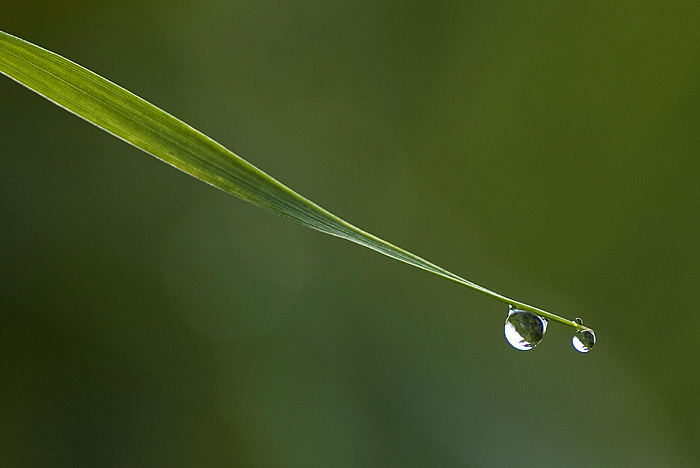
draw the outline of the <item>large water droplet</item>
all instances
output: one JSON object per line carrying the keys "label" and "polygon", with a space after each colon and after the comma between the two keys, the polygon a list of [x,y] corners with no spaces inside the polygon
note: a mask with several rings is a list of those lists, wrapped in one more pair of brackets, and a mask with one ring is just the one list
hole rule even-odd
{"label": "large water droplet", "polygon": [[542,339],[547,327],[547,321],[533,312],[511,308],[505,324],[505,337],[512,346],[520,350],[529,350],[536,346]]}
{"label": "large water droplet", "polygon": [[585,330],[580,330],[576,332],[572,340],[573,345],[576,350],[580,352],[585,353],[591,350],[595,344],[596,338],[594,332],[590,328]]}

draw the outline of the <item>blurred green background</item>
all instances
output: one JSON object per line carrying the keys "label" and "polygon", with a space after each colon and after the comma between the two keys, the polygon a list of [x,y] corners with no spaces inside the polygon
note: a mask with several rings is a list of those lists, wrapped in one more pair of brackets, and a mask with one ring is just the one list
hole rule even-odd
{"label": "blurred green background", "polygon": [[362,228],[490,288],[570,318],[581,317],[598,332],[598,346],[586,356],[573,351],[570,329],[553,323],[539,347],[527,354],[509,347],[502,334],[506,308],[498,302],[355,245],[299,227],[216,190],[140,152],[2,77],[0,81],[0,464],[4,466],[489,467],[688,467],[700,465],[699,364],[694,342],[699,293],[700,6],[695,2],[629,2],[227,1],[25,1],[3,2],[0,28],[68,57],[173,113],[306,196]]}

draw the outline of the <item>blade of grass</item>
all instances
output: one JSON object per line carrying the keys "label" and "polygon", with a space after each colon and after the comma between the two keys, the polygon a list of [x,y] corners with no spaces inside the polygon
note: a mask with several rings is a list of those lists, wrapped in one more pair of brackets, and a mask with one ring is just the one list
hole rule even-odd
{"label": "blade of grass", "polygon": [[546,318],[580,330],[589,328],[546,311],[512,299],[476,284],[358,228],[308,200],[200,132],[155,106],[102,77],[59,55],[4,32],[0,31],[0,72],[69,111],[132,145],[213,186],[276,214],[313,229],[357,243],[393,258],[456,282],[519,309],[532,311]]}

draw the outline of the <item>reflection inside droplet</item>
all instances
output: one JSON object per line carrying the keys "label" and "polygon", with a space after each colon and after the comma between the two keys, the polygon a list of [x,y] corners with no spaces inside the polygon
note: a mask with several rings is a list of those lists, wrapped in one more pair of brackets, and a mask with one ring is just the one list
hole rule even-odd
{"label": "reflection inside droplet", "polygon": [[520,350],[529,350],[536,346],[542,339],[547,327],[547,320],[529,311],[515,309],[511,309],[505,324],[505,337],[512,346]]}
{"label": "reflection inside droplet", "polygon": [[594,332],[590,328],[585,330],[580,330],[576,332],[572,340],[573,345],[576,350],[580,352],[585,353],[591,350],[595,344],[596,338]]}

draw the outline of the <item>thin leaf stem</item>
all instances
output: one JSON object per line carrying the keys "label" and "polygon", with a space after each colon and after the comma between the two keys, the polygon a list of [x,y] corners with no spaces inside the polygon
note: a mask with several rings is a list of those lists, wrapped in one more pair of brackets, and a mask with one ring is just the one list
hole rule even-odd
{"label": "thin leaf stem", "polygon": [[132,145],[211,185],[276,214],[310,228],[351,241],[403,262],[443,277],[519,309],[530,311],[550,320],[581,330],[589,328],[546,311],[509,298],[465,279],[445,269],[358,228],[310,201],[200,132],[155,106],[113,83],[66,58],[11,35],[0,31],[0,72],[69,111]]}

